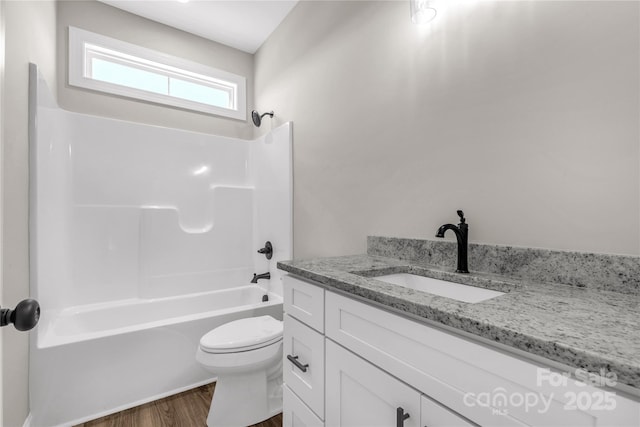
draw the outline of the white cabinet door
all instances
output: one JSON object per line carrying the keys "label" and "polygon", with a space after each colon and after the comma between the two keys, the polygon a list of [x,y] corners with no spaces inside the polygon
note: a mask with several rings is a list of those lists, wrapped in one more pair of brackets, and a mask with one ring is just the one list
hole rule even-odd
{"label": "white cabinet door", "polygon": [[327,339],[325,344],[326,350],[326,425],[333,427],[418,427],[420,422],[420,393],[383,371],[370,364],[342,347]]}

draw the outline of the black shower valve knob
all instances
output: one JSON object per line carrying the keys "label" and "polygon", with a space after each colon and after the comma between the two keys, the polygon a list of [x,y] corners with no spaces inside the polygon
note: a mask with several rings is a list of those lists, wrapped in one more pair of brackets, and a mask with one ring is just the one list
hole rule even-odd
{"label": "black shower valve knob", "polygon": [[264,247],[258,250],[257,252],[261,254],[264,254],[269,261],[272,257],[273,253],[273,247],[270,241],[267,241]]}

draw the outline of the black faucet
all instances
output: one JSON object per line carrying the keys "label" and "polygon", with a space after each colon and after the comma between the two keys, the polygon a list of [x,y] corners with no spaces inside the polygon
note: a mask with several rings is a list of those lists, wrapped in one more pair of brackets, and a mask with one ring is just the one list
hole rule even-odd
{"label": "black faucet", "polygon": [[468,248],[468,224],[467,224],[462,210],[456,210],[461,222],[456,226],[452,224],[446,224],[441,226],[436,233],[436,237],[443,238],[446,231],[451,229],[455,233],[457,240],[458,248],[457,273],[469,273],[467,260]]}
{"label": "black faucet", "polygon": [[252,279],[250,283],[257,284],[259,279],[270,279],[270,272],[266,272],[268,273],[259,274],[259,275],[254,273],[253,279]]}

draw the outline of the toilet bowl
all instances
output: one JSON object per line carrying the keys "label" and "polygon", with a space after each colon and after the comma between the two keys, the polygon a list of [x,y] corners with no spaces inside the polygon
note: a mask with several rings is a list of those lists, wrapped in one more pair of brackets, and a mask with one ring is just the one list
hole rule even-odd
{"label": "toilet bowl", "polygon": [[207,427],[245,427],[266,420],[282,411],[282,339],[283,323],[270,316],[260,316],[233,321],[213,329],[202,337],[195,358],[208,370],[218,376],[207,420]]}

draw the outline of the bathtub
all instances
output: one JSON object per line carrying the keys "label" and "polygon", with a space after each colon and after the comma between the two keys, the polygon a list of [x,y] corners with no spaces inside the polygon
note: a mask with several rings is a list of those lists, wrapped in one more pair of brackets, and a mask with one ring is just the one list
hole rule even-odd
{"label": "bathtub", "polygon": [[[196,362],[195,355],[200,337],[213,328],[236,319],[267,314],[282,320],[282,298],[255,284],[216,291],[173,297],[142,300],[129,300],[67,308],[59,312],[43,313],[42,322],[32,340],[33,345],[30,381],[32,414],[31,426],[59,426],[74,425],[207,383],[215,379]],[[270,299],[266,302],[261,302],[265,293]]]}

